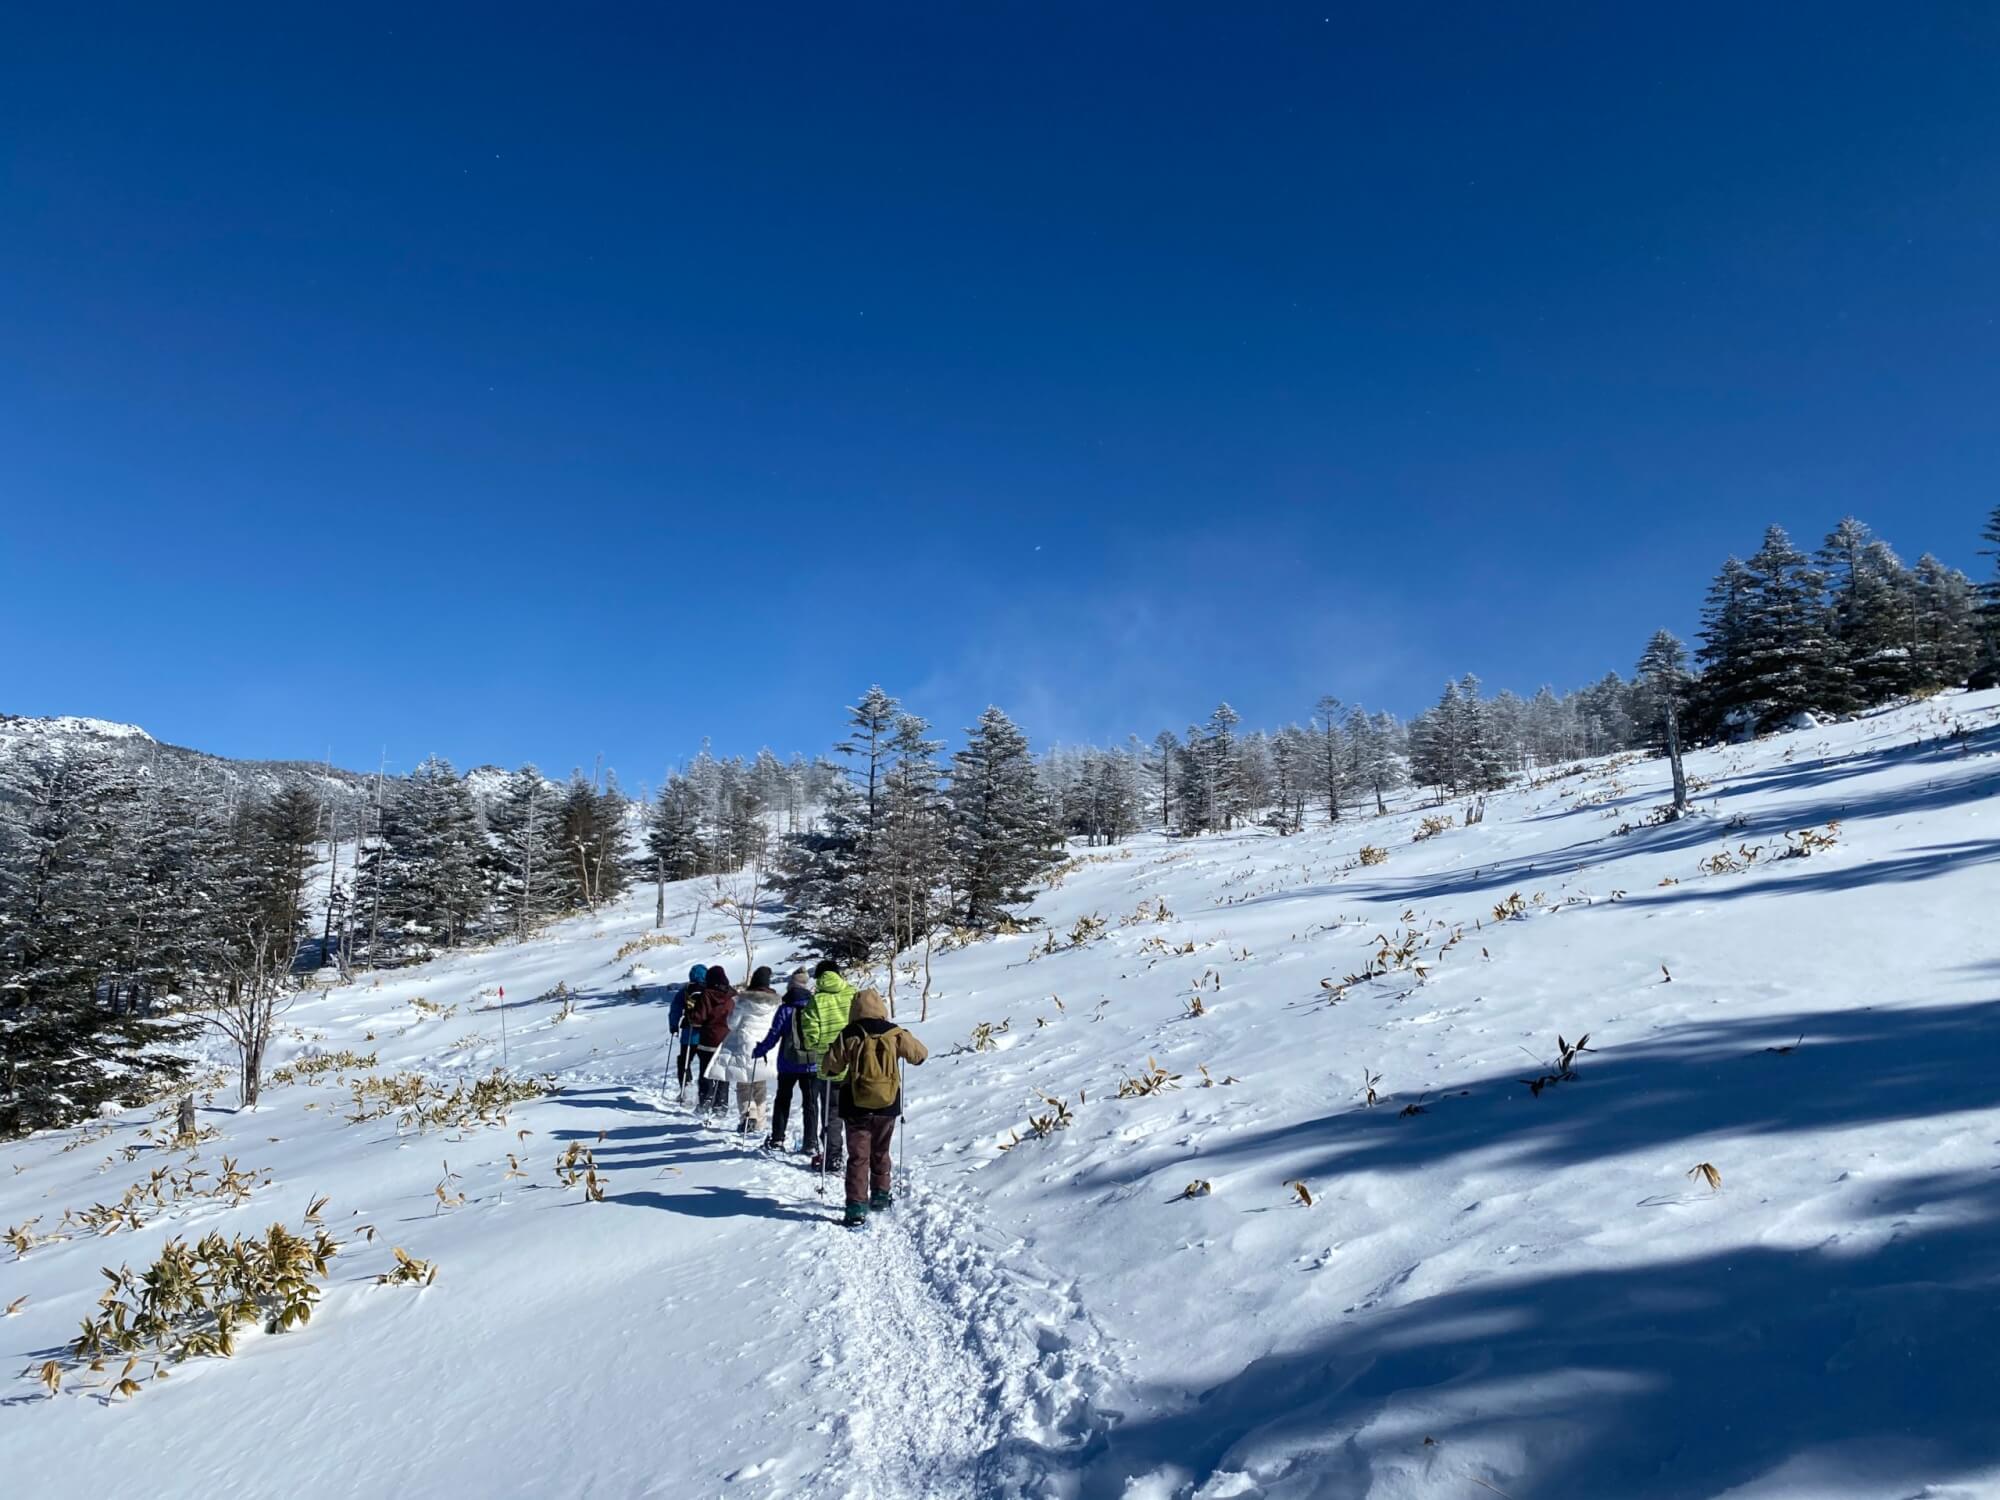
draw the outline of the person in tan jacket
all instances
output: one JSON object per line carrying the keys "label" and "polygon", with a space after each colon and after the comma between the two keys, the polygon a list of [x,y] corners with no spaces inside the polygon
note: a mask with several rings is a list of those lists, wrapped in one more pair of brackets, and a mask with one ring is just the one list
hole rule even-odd
{"label": "person in tan jacket", "polygon": [[882,996],[870,987],[854,995],[849,1022],[829,1048],[821,1065],[822,1076],[839,1081],[839,1113],[845,1125],[847,1151],[845,1225],[864,1227],[871,1211],[880,1212],[892,1206],[892,1146],[896,1125],[903,1112],[901,1063],[922,1064],[929,1054],[917,1037],[889,1020]]}

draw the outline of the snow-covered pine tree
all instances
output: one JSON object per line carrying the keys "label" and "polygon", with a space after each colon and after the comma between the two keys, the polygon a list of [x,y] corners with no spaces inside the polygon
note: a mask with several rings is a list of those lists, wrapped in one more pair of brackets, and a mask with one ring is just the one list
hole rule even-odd
{"label": "snow-covered pine tree", "polygon": [[872,685],[859,703],[849,708],[849,736],[835,746],[836,751],[851,760],[850,774],[863,799],[867,843],[874,833],[879,807],[880,790],[891,755],[890,746],[900,714],[899,703],[878,685]]}
{"label": "snow-covered pine tree", "polygon": [[[1527,705],[1513,692],[1505,689],[1483,705],[1486,738],[1491,748],[1500,785],[1510,775],[1525,769],[1529,761],[1527,725]],[[1608,680],[1619,685],[1606,714],[1626,723],[1630,722],[1628,695],[1625,685],[1612,674]]]}
{"label": "snow-covered pine tree", "polygon": [[576,770],[558,802],[555,813],[557,866],[563,873],[564,888],[574,902],[591,911],[622,894],[628,877],[624,831],[625,803],[614,778],[607,777],[601,788]]}
{"label": "snow-covered pine tree", "polygon": [[1311,726],[1315,743],[1308,781],[1314,793],[1324,802],[1330,823],[1338,823],[1350,756],[1349,748],[1343,741],[1342,704],[1333,695],[1323,695],[1317,702]]}
{"label": "snow-covered pine tree", "polygon": [[952,814],[953,882],[958,895],[961,920],[977,930],[990,930],[1010,918],[1011,908],[1030,899],[1029,883],[1059,859],[1060,840],[1026,738],[1002,710],[990,706],[969,732],[965,746],[953,756],[948,793]]}
{"label": "snow-covered pine tree", "polygon": [[239,802],[232,815],[224,881],[227,894],[217,914],[213,962],[196,975],[191,1000],[195,1016],[230,1042],[238,1061],[239,1099],[245,1108],[258,1103],[268,1046],[278,1021],[296,997],[295,963],[306,928],[305,885],[314,854],[319,815],[315,797],[283,790],[270,799]]}
{"label": "snow-covered pine tree", "polygon": [[1212,768],[1208,757],[1204,752],[1204,734],[1201,725],[1190,724],[1179,742],[1175,757],[1174,780],[1174,822],[1178,832],[1189,835],[1205,832],[1215,825],[1213,816],[1214,800],[1210,782]]}
{"label": "snow-covered pine tree", "polygon": [[542,924],[570,909],[573,883],[565,877],[563,856],[558,846],[557,792],[532,763],[513,773],[486,814],[493,847],[490,865],[494,901],[517,939],[525,937]]}
{"label": "snow-covered pine tree", "polygon": [[448,761],[432,756],[406,777],[385,786],[380,831],[364,854],[359,874],[361,888],[380,905],[370,918],[374,934],[371,964],[436,948],[453,948],[471,935],[485,909],[485,887],[481,867],[483,848],[470,793]]}
{"label": "snow-covered pine tree", "polygon": [[738,763],[725,767],[719,831],[721,835],[720,859],[728,870],[740,869],[762,857],[769,836],[765,817],[768,804],[758,777]]}
{"label": "snow-covered pine tree", "polygon": [[1915,627],[1916,581],[1889,544],[1871,537],[1861,549],[1850,574],[1843,571],[1833,581],[1835,621],[1842,634],[1853,702],[1858,707],[1874,706],[1913,691],[1916,681],[1916,660],[1912,645]]}
{"label": "snow-covered pine tree", "polygon": [[1981,550],[1981,555],[1994,558],[1993,575],[1979,586],[1980,606],[1979,616],[1981,640],[1980,658],[1968,683],[1977,687],[2000,686],[2000,506],[1995,506],[1980,535],[1989,545]]}
{"label": "snow-covered pine tree", "polygon": [[1697,656],[1702,668],[1696,706],[1704,731],[1721,734],[1735,728],[1754,729],[1754,716],[1750,710],[1749,661],[1756,582],[1749,567],[1733,555],[1727,559],[1709,589],[1702,610]]}
{"label": "snow-covered pine tree", "polygon": [[949,914],[952,857],[950,809],[942,788],[943,769],[937,760],[943,743],[928,736],[929,723],[914,714],[900,714],[890,744],[890,754],[879,801],[876,876],[887,902],[890,985],[894,990],[896,955],[922,943]]}
{"label": "snow-covered pine tree", "polygon": [[1198,755],[1203,767],[1203,788],[1207,802],[1205,828],[1232,829],[1249,809],[1249,790],[1238,750],[1236,731],[1241,716],[1226,702],[1221,702],[1213,711],[1207,724],[1200,733]]}
{"label": "snow-covered pine tree", "polygon": [[0,925],[0,1137],[87,1119],[108,1103],[129,1103],[186,1073],[186,1059],[170,1048],[188,1029],[116,982],[134,968],[123,911],[138,894],[128,861],[137,791],[130,770],[115,762],[34,752],[10,758],[0,770]]}
{"label": "snow-covered pine tree", "polygon": [[1116,845],[1138,830],[1142,817],[1141,767],[1143,752],[1135,737],[1124,753],[1108,750],[1095,754],[1092,766],[1094,816],[1101,840]]}
{"label": "snow-covered pine tree", "polygon": [[1842,517],[1813,556],[1826,591],[1829,656],[1841,668],[1828,688],[1825,707],[1842,713],[1860,707],[1865,700],[1856,679],[1857,654],[1866,649],[1858,628],[1864,591],[1869,583],[1869,547],[1874,538],[1866,524],[1852,516]]}
{"label": "snow-covered pine tree", "polygon": [[1314,743],[1320,736],[1309,736],[1296,724],[1287,726],[1269,739],[1269,762],[1271,777],[1271,791],[1267,821],[1282,834],[1298,833],[1303,827],[1305,806],[1315,767]]}
{"label": "snow-covered pine tree", "polygon": [[1408,749],[1408,737],[1394,718],[1386,712],[1371,716],[1359,704],[1349,710],[1343,735],[1348,749],[1347,780],[1357,792],[1373,795],[1378,816],[1386,811],[1386,794],[1404,783],[1405,767],[1398,754]]}
{"label": "snow-covered pine tree", "polygon": [[865,959],[882,949],[890,933],[885,893],[869,879],[862,851],[867,831],[866,799],[843,778],[832,781],[825,790],[820,819],[781,842],[774,876],[785,907],[779,929],[812,952],[843,962]]}
{"label": "snow-covered pine tree", "polygon": [[1912,678],[1914,691],[1935,690],[1964,684],[1976,663],[1979,645],[1975,590],[1969,577],[1926,552],[1911,571],[1914,621]]}
{"label": "snow-covered pine tree", "polygon": [[1767,529],[1762,545],[1746,564],[1752,581],[1749,631],[1742,645],[1744,704],[1758,725],[1780,724],[1800,713],[1834,711],[1848,700],[1848,670],[1831,637],[1822,600],[1823,576],[1791,541],[1782,526]]}
{"label": "snow-covered pine tree", "polygon": [[1246,822],[1259,810],[1270,807],[1276,799],[1275,779],[1271,761],[1271,739],[1263,730],[1254,730],[1236,738],[1234,758],[1237,785],[1232,807],[1235,821]]}
{"label": "snow-covered pine tree", "polygon": [[663,782],[647,817],[646,848],[664,880],[683,880],[709,872],[710,854],[701,837],[702,813],[699,792],[684,774],[673,773]]}

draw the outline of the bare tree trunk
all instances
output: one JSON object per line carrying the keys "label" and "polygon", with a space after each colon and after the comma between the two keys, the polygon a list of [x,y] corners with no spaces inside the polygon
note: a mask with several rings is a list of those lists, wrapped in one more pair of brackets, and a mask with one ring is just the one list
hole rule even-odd
{"label": "bare tree trunk", "polygon": [[368,968],[372,972],[377,966],[377,946],[381,890],[381,847],[383,836],[383,768],[378,768],[376,783],[375,831],[377,861],[373,879],[368,934]]}
{"label": "bare tree trunk", "polygon": [[1666,707],[1666,730],[1674,793],[1673,810],[1675,818],[1684,815],[1688,809],[1687,788],[1678,731],[1678,717],[1677,706],[1669,695]]}
{"label": "bare tree trunk", "polygon": [[662,929],[664,925],[665,908],[664,903],[664,859],[656,857],[656,900],[655,929]]}
{"label": "bare tree trunk", "polygon": [[333,911],[337,885],[338,849],[338,810],[334,800],[328,798],[328,832],[329,876],[327,906],[322,940],[321,963],[323,967],[332,942],[333,924]]}
{"label": "bare tree trunk", "polygon": [[934,939],[932,927],[927,926],[924,937],[923,982],[920,998],[920,1022],[928,1020],[928,999],[931,987],[932,957]]}
{"label": "bare tree trunk", "polygon": [[532,786],[529,799],[526,830],[523,842],[523,886],[517,922],[517,938],[525,941],[533,909],[534,851],[538,826],[537,815],[539,809],[540,789],[539,784]]}
{"label": "bare tree trunk", "polygon": [[184,1139],[193,1138],[198,1129],[194,1097],[191,1093],[181,1097],[179,1103],[176,1132],[177,1138]]}

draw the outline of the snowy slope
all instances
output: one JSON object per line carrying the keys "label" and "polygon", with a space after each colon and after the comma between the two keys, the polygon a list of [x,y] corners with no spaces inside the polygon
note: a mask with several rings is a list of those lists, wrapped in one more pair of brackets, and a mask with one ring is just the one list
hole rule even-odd
{"label": "snowy slope", "polygon": [[[1626,759],[1488,798],[1484,820],[1413,842],[1427,807],[1280,838],[1263,832],[1088,851],[1033,908],[1041,929],[941,954],[906,1133],[903,1202],[861,1237],[837,1231],[809,1173],[701,1128],[660,1088],[667,1037],[655,986],[694,961],[744,962],[693,886],[669,892],[670,947],[616,957],[652,920],[650,889],[604,917],[300,1001],[284,1053],[350,1047],[446,1078],[500,1059],[562,1083],[499,1127],[446,1136],[343,1121],[349,1097],[330,1080],[274,1089],[254,1115],[215,1098],[199,1165],[230,1156],[273,1177],[244,1207],[175,1205],[141,1230],[41,1244],[0,1268],[3,1350],[25,1368],[64,1344],[101,1291],[100,1264],[147,1263],[167,1236],[293,1222],[319,1193],[346,1250],[315,1320],[113,1402],[21,1381],[0,1398],[0,1467],[22,1494],[85,1487],[175,1495],[781,1495],[1898,1497],[2000,1495],[2000,1427],[1986,1407],[1995,1361],[2000,1147],[2000,694],[1962,695],[1690,758],[1701,816],[1649,827],[1665,767]],[[0,1227],[112,1200],[160,1163],[130,1116],[98,1140],[73,1131],[0,1147]],[[574,1139],[595,1151],[606,1201],[557,1185],[552,1161]],[[396,1244],[440,1265],[433,1286],[376,1286]],[[1530,1092],[1558,1045],[1589,1032],[1573,1078]],[[1785,860],[1788,833],[1834,823],[1832,847]],[[1044,1094],[1062,1098],[1074,1123],[1037,1137]],[[1153,1059],[1177,1084],[1119,1099]],[[579,992],[573,1015],[540,996],[561,980]],[[1744,869],[1703,870],[1724,849]]]}

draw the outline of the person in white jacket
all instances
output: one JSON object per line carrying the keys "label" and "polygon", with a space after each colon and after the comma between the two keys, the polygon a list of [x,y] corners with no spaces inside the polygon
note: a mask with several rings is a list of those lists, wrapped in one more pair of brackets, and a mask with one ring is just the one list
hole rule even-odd
{"label": "person in white jacket", "polygon": [[772,970],[761,966],[754,971],[749,986],[737,996],[728,1035],[710,1063],[705,1076],[712,1081],[734,1084],[740,1116],[739,1132],[765,1131],[765,1108],[769,1085],[776,1075],[775,1055],[756,1056],[756,1049],[766,1039],[782,999],[772,990]]}

